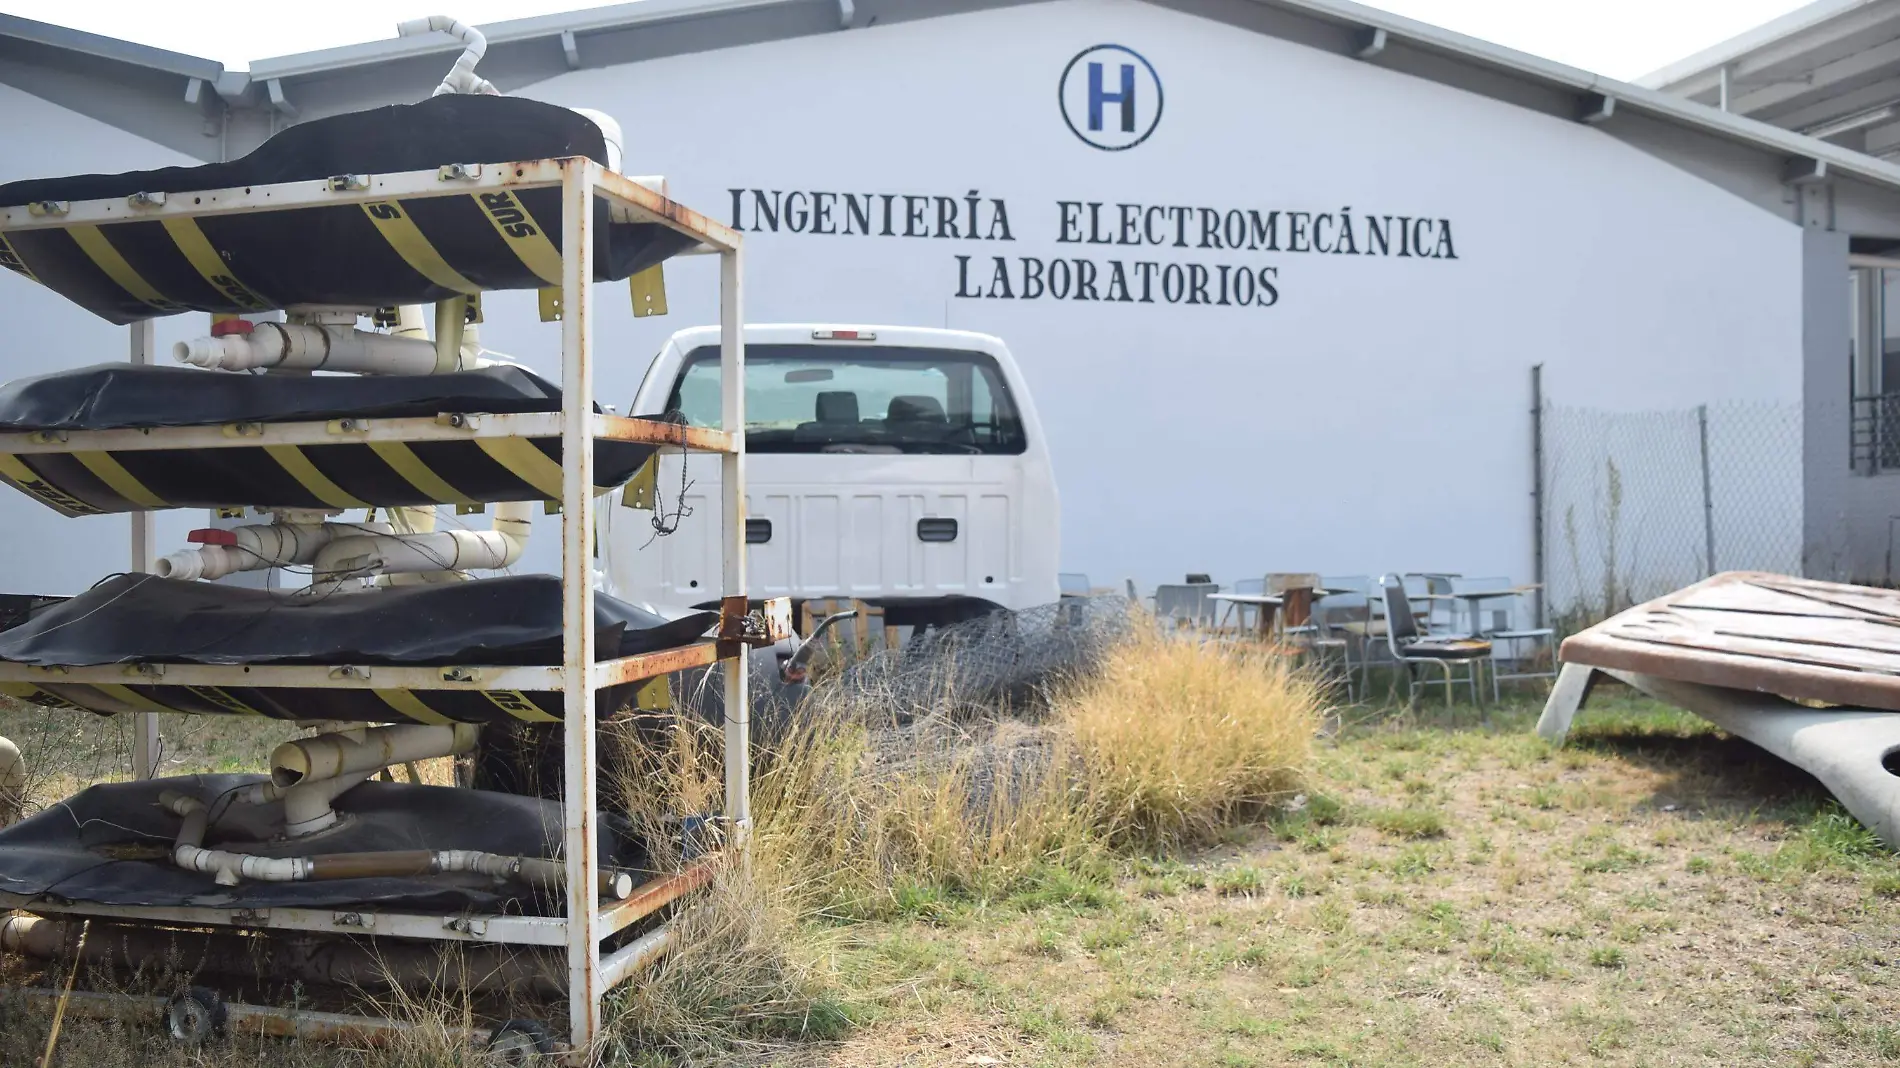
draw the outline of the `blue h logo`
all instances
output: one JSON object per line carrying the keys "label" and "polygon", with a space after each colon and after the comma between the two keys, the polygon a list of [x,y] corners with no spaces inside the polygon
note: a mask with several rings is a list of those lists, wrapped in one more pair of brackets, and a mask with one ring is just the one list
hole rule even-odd
{"label": "blue h logo", "polygon": [[1103,127],[1103,106],[1114,102],[1120,106],[1121,129],[1125,134],[1135,131],[1135,67],[1130,64],[1120,64],[1120,88],[1118,92],[1106,92],[1103,87],[1103,64],[1091,61],[1088,65],[1088,126],[1091,131],[1101,131]]}

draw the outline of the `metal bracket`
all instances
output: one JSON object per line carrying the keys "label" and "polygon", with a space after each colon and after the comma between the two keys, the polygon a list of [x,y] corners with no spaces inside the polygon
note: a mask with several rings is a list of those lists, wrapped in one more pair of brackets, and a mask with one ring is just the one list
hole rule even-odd
{"label": "metal bracket", "polygon": [[352,665],[343,665],[334,669],[329,673],[331,678],[346,679],[354,679],[367,680],[371,678],[371,669],[368,667]]}
{"label": "metal bracket", "polygon": [[480,178],[483,171],[482,163],[461,164],[447,164],[438,169],[438,180],[443,181],[471,180]]}
{"label": "metal bracket", "polygon": [[566,65],[571,70],[580,69],[581,63],[576,36],[572,30],[564,30],[560,35],[560,41]]}
{"label": "metal bracket", "polygon": [[41,200],[32,202],[27,205],[29,215],[36,217],[62,217],[70,213],[70,201]]}
{"label": "metal bracket", "polygon": [[1592,125],[1599,125],[1609,120],[1614,115],[1616,99],[1608,94],[1592,93],[1585,96],[1581,112],[1578,117],[1581,122]]}
{"label": "metal bracket", "polygon": [[371,176],[366,174],[346,174],[331,177],[327,179],[327,189],[332,192],[342,192],[361,191],[369,188]]}
{"label": "metal bracket", "polygon": [[134,209],[160,207],[165,204],[167,194],[162,192],[136,192],[127,198],[128,205]]}
{"label": "metal bracket", "polygon": [[1829,176],[1827,161],[1808,157],[1796,157],[1791,159],[1784,165],[1781,178],[1784,183],[1797,186],[1812,184],[1828,180]]}
{"label": "metal bracket", "polygon": [[480,428],[482,419],[481,415],[465,413],[442,413],[437,416],[436,420],[439,425],[468,430],[476,430]]}
{"label": "metal bracket", "polygon": [[480,679],[480,672],[470,668],[462,667],[450,667],[442,670],[441,677],[445,682],[460,683],[478,683]]}
{"label": "metal bracket", "polygon": [[1388,33],[1384,28],[1370,27],[1360,30],[1356,36],[1355,54],[1359,59],[1368,60],[1377,56],[1385,50],[1388,42]]}
{"label": "metal bracket", "polygon": [[333,434],[352,433],[368,434],[370,427],[370,420],[351,417],[331,420],[326,425],[326,431]]}
{"label": "metal bracket", "polygon": [[444,929],[478,937],[485,936],[488,928],[486,921],[463,916],[452,916],[444,919],[443,925]]}
{"label": "metal bracket", "polygon": [[355,927],[367,929],[373,927],[374,923],[373,918],[366,913],[358,912],[341,912],[333,915],[333,924],[340,927]]}

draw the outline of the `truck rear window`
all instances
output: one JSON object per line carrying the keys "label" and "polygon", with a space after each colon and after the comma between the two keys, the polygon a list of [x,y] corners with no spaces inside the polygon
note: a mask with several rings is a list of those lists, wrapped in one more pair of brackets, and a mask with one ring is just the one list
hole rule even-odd
{"label": "truck rear window", "polygon": [[[747,450],[758,453],[818,453],[1023,454],[1027,443],[1019,414],[993,358],[978,352],[932,348],[793,344],[753,344],[746,347]],[[717,427],[720,423],[720,367],[717,347],[701,347],[690,352],[668,400],[668,410],[695,426]]]}

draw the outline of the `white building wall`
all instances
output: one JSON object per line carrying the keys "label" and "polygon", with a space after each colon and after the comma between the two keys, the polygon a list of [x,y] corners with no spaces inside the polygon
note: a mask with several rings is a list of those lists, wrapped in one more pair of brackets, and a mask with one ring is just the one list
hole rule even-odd
{"label": "white building wall", "polygon": [[[1545,363],[1547,391],[1562,404],[1644,409],[1735,401],[1795,402],[1800,398],[1800,233],[1796,227],[1591,128],[1132,0],[1065,0],[578,72],[532,87],[525,95],[616,113],[626,129],[626,172],[666,174],[675,198],[731,222],[732,189],[979,198],[979,230],[994,230],[992,199],[1005,203],[1012,240],[748,232],[747,311],[750,320],[938,324],[997,333],[1014,349],[1037,396],[1063,494],[1063,565],[1105,583],[1129,575],[1146,585],[1208,570],[1224,581],[1277,569],[1345,573],[1431,569],[1528,577],[1531,569],[1529,366]],[[971,257],[970,287],[988,288],[993,256],[1006,256],[1019,289],[1022,259],[1088,258],[1106,278],[1109,260],[1272,271],[1279,299],[1269,307],[960,298],[958,256]],[[1138,50],[1158,71],[1166,104],[1152,137],[1125,152],[1088,148],[1064,124],[1057,83],[1072,57],[1104,41]],[[1065,244],[1060,200],[1280,212],[1280,251]],[[0,179],[186,162],[167,150],[0,86],[0,143],[33,151],[0,153]],[[123,565],[123,519],[62,520],[21,500],[7,502],[0,589],[73,589]],[[671,315],[636,321],[617,309],[597,318],[599,397],[624,406],[668,332],[715,321],[715,263],[701,257],[667,265]],[[122,356],[125,334],[4,275],[8,377]],[[1350,208],[1363,246],[1366,216],[1423,216],[1449,224],[1456,259],[1287,252],[1290,212],[1340,214]],[[532,293],[490,295],[484,340],[557,374],[559,328],[536,322]],[[525,568],[554,569],[557,545],[547,536],[532,544]],[[161,552],[198,517],[194,512],[163,527]],[[162,322],[161,342],[203,321],[189,316]],[[62,545],[44,566],[21,549]]]}
{"label": "white building wall", "polygon": [[[123,515],[67,519],[7,487],[0,487],[0,592],[75,593],[129,566],[129,519]],[[200,163],[182,154],[0,83],[0,183],[59,175],[124,171]],[[5,381],[93,364],[129,359],[129,330],[109,324],[76,305],[10,271],[0,270],[0,379]],[[205,519],[202,510],[162,513],[157,526],[160,548],[182,543],[185,533]],[[207,320],[200,314],[159,319],[156,332],[161,357],[189,330],[203,330]]]}
{"label": "white building wall", "polygon": [[[1544,362],[1547,392],[1565,404],[1648,410],[1736,400],[1800,400],[1800,234],[1796,227],[1595,130],[1321,52],[1129,0],[1064,1],[578,72],[528,90],[549,101],[610,111],[626,126],[628,173],[665,173],[676,198],[731,221],[731,188],[1003,198],[1014,241],[748,232],[747,309],[751,321],[826,320],[947,325],[1000,334],[1022,361],[1047,427],[1064,505],[1064,568],[1149,584],[1207,570],[1224,580],[1280,569],[1348,573],[1424,568],[1527,578],[1531,570],[1529,366]],[[1456,260],[1059,243],[1061,200],[1449,219]],[[957,298],[960,253],[987,285],[991,255],[1276,267],[1279,301],[1270,308]],[[1152,62],[1165,89],[1165,110],[1151,138],[1123,152],[1093,150],[1068,131],[1057,103],[1058,77],[1073,55],[1104,41],[1129,46]],[[602,399],[630,398],[649,355],[671,329],[716,321],[710,261],[669,264],[670,316],[636,322],[616,313],[596,320]],[[552,326],[490,331],[503,346],[553,368],[558,335]],[[1798,524],[1799,488],[1786,504]]]}

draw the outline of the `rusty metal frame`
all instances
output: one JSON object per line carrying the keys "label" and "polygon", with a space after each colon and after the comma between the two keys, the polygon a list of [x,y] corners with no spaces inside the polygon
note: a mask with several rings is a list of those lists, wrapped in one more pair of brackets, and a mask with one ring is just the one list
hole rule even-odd
{"label": "rusty metal frame", "polygon": [[[465,195],[483,189],[560,187],[562,207],[562,411],[557,415],[495,415],[462,420],[394,419],[259,426],[233,435],[225,427],[0,435],[5,450],[26,453],[94,449],[195,448],[272,443],[322,444],[358,440],[439,440],[444,438],[560,436],[562,443],[562,569],[564,652],[559,668],[219,667],[171,664],[159,670],[167,678],[241,676],[244,684],[347,688],[396,685],[429,689],[552,689],[564,692],[566,778],[562,804],[567,903],[564,917],[435,917],[364,910],[288,910],[48,908],[64,916],[106,915],[206,926],[237,925],[266,930],[377,932],[413,938],[567,947],[570,1034],[564,1048],[576,1063],[584,1063],[600,1037],[602,996],[671,944],[671,930],[661,924],[602,960],[601,942],[710,882],[714,857],[646,884],[625,901],[600,907],[595,848],[597,805],[594,692],[600,688],[724,660],[726,711],[724,730],[726,848],[744,854],[750,824],[748,680],[741,641],[719,641],[596,664],[591,573],[596,501],[592,480],[595,438],[673,445],[720,454],[724,481],[722,600],[745,613],[744,373],[741,237],[737,232],[664,196],[663,179],[622,177],[585,158],[572,157],[174,194],[0,208],[0,232],[269,211],[390,199]],[[719,255],[722,416],[718,430],[596,414],[593,405],[593,204],[598,197],[636,221],[660,225],[695,239],[685,254]],[[388,1032],[393,1022],[370,1017],[301,1013],[245,1005],[243,1016],[267,1032],[322,1038],[367,1037]],[[4,664],[0,681],[83,682],[93,677],[125,682],[126,667],[48,669]],[[132,566],[148,571],[155,556],[148,516],[133,513]],[[117,1011],[152,1000],[120,995],[74,994],[76,1011]],[[152,360],[150,321],[132,326],[132,361]],[[137,758],[143,767],[157,750],[156,732],[141,718]],[[763,631],[776,632],[788,606],[766,611]]]}

